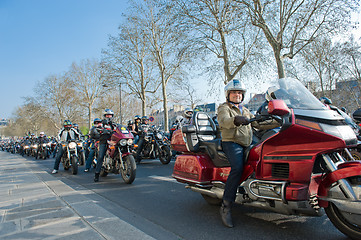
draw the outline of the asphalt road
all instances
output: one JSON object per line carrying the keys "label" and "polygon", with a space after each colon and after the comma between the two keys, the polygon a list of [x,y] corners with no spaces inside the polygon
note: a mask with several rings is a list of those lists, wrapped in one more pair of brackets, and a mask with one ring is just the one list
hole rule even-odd
{"label": "asphalt road", "polygon": [[[348,239],[332,225],[327,216],[319,217],[304,217],[283,215],[266,211],[259,209],[236,205],[233,209],[234,228],[228,229],[222,225],[219,214],[219,207],[208,205],[200,194],[185,189],[184,184],[178,183],[171,177],[174,161],[167,165],[163,165],[157,160],[143,160],[137,167],[137,175],[135,181],[129,185],[124,183],[120,175],[110,174],[97,183],[93,183],[94,170],[88,173],[83,172],[85,166],[80,166],[78,175],[72,175],[70,171],[64,171],[60,164],[60,170],[56,177],[77,190],[86,192],[88,197],[96,201],[100,205],[122,219],[157,239],[195,239],[199,240],[204,239],[210,240],[215,239],[254,239],[275,240],[284,239],[333,240]],[[33,161],[44,169],[52,170],[54,159],[36,160],[27,156],[28,161]]]}

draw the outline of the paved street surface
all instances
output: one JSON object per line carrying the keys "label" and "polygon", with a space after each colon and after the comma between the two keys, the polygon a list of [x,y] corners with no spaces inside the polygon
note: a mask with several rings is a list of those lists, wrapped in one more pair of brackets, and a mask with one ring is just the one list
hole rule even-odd
{"label": "paved street surface", "polygon": [[62,165],[58,174],[50,175],[55,159],[36,160],[32,157],[24,157],[0,151],[0,239],[120,239],[199,240],[239,239],[248,240],[252,239],[273,240],[285,239],[300,240],[344,240],[348,239],[333,226],[326,216],[317,217],[289,216],[270,212],[259,209],[238,205],[233,207],[233,216],[235,227],[231,229],[226,228],[222,225],[219,215],[219,207],[207,204],[199,193],[193,192],[184,188],[184,184],[180,184],[171,178],[174,161],[167,165],[161,164],[159,160],[144,160],[137,167],[137,175],[133,184],[125,184],[119,175],[110,174],[97,183],[93,183],[94,169],[89,173],[83,172],[85,166],[80,166],[78,175],[72,175],[70,171],[64,171]]}
{"label": "paved street surface", "polygon": [[11,155],[0,151],[0,239],[109,239],[155,239],[122,220],[98,205],[95,201],[91,200],[86,197],[86,191],[77,191],[55,178],[45,171],[41,170],[18,155]]}

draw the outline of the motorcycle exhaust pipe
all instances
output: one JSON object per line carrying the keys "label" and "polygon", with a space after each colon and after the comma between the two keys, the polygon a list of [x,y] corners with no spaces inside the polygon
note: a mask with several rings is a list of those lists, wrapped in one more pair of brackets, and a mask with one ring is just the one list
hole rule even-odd
{"label": "motorcycle exhaust pipe", "polygon": [[200,188],[200,187],[193,186],[187,185],[189,186],[185,186],[185,188],[190,189],[195,192],[196,192],[207,195],[213,198],[215,198],[222,199],[223,195],[223,191],[217,194],[217,192],[212,191],[212,190]]}

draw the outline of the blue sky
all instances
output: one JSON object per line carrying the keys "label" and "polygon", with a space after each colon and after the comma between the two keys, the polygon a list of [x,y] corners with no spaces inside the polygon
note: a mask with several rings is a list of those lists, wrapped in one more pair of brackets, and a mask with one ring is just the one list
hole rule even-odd
{"label": "blue sky", "polygon": [[72,62],[79,62],[84,59],[100,58],[102,48],[106,48],[109,35],[115,35],[122,20],[122,13],[127,9],[127,0],[0,0],[0,118],[9,118],[16,109],[24,103],[24,96],[33,96],[33,89],[37,82],[43,81],[48,76],[54,74],[60,74],[68,70]]}

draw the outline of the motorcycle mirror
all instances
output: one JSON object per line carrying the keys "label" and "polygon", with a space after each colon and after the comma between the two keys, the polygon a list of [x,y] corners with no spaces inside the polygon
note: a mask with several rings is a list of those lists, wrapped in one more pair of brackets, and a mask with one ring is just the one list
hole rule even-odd
{"label": "motorcycle mirror", "polygon": [[283,116],[289,113],[290,111],[290,110],[284,101],[280,99],[274,99],[276,100],[271,100],[268,104],[268,113],[272,115],[281,116]]}

